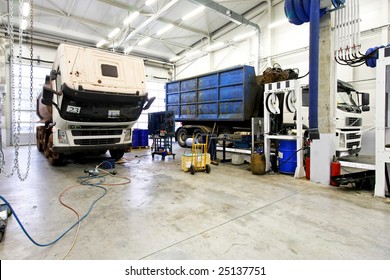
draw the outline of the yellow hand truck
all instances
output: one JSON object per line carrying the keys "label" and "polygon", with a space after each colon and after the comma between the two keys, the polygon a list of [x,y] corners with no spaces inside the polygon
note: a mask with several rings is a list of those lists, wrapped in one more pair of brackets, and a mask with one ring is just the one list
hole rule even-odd
{"label": "yellow hand truck", "polygon": [[207,163],[208,140],[208,135],[206,135],[206,139],[205,142],[207,143],[196,143],[195,138],[193,135],[193,140],[191,152],[192,152],[191,161],[191,165],[189,169],[190,173],[194,176],[195,172],[201,171],[205,171],[206,173],[210,173],[211,169],[211,165]]}

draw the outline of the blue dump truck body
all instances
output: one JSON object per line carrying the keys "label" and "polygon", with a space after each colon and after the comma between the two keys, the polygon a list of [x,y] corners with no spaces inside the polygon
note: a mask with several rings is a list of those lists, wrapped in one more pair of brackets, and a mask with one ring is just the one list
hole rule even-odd
{"label": "blue dump truck body", "polygon": [[214,134],[219,133],[229,134],[234,132],[234,128],[246,129],[250,129],[250,121],[252,117],[262,117],[263,113],[262,106],[263,88],[257,85],[255,72],[252,66],[242,65],[185,79],[177,80],[166,84],[166,111],[174,111],[175,121],[183,123],[182,125],[176,132],[176,138],[180,145],[184,147],[186,138],[194,136],[198,138],[201,134],[213,132]]}

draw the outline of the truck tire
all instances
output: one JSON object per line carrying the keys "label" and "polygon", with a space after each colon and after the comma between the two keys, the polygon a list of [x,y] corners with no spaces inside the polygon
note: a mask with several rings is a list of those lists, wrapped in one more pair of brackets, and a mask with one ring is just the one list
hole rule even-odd
{"label": "truck tire", "polygon": [[180,128],[177,132],[177,141],[180,147],[185,148],[186,148],[186,141],[188,137],[188,133],[186,129],[182,128]]}
{"label": "truck tire", "polygon": [[43,131],[42,127],[38,126],[37,128],[36,126],[36,143],[38,151],[41,152],[45,149],[43,147],[44,137],[44,129]]}
{"label": "truck tire", "polygon": [[110,149],[109,151],[112,158],[115,158],[113,159],[117,160],[121,159],[124,155],[125,150],[123,149]]}
{"label": "truck tire", "polygon": [[205,134],[203,130],[201,129],[195,129],[193,133],[193,137],[194,139],[192,140],[196,141],[194,140],[198,141],[195,143],[203,143],[202,135]]}
{"label": "truck tire", "polygon": [[53,143],[53,134],[50,134],[47,144],[46,144],[44,152],[45,152],[45,156],[48,158],[49,163],[53,166],[57,166],[62,165],[63,161],[63,157],[62,154],[58,153],[52,151]]}

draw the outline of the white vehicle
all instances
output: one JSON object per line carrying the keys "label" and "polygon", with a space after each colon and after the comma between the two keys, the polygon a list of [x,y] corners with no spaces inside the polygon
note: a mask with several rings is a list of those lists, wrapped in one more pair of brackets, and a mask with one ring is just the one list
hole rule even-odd
{"label": "white vehicle", "polygon": [[358,154],[361,149],[362,126],[363,124],[362,113],[370,110],[369,103],[369,94],[356,91],[351,84],[338,80],[338,90],[336,102],[337,102],[336,121],[336,156],[340,157],[353,154]]}
{"label": "white vehicle", "polygon": [[[357,155],[361,149],[361,144],[363,116],[363,112],[370,110],[369,103],[369,94],[356,91],[351,84],[338,80],[337,86],[338,90],[336,98],[337,105],[335,130],[336,136],[335,140],[336,156],[339,157],[356,154]],[[309,95],[309,86],[302,87],[302,93],[303,115],[308,117]],[[309,118],[305,117],[303,123],[307,125],[306,120]],[[289,125],[284,124],[285,127]]]}
{"label": "white vehicle", "polygon": [[146,91],[144,64],[142,59],[103,51],[95,49],[76,46],[65,44],[61,44],[58,48],[50,75],[46,79],[42,92],[38,97],[37,108],[37,113],[43,125],[37,127],[37,148],[45,154],[53,166],[61,162],[62,155],[82,151],[105,153],[108,149],[112,158],[118,159],[122,157],[125,151],[131,147],[132,128],[142,111],[149,108],[154,98],[149,100]]}

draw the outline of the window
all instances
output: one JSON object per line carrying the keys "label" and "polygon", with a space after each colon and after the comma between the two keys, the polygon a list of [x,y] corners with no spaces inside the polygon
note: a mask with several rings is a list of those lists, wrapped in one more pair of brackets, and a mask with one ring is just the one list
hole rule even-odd
{"label": "window", "polygon": [[117,78],[118,76],[118,70],[116,66],[105,64],[101,64],[102,75],[108,77],[113,77]]}

